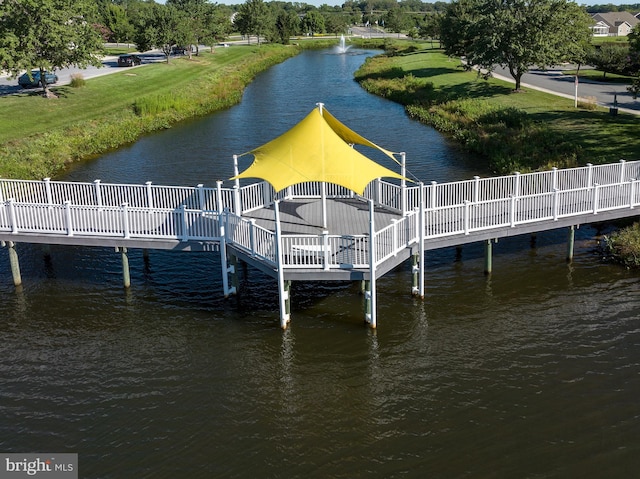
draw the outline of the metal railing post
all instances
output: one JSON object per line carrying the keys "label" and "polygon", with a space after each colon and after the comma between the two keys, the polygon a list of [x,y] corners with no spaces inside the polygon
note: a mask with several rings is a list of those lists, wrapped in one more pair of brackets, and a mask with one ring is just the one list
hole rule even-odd
{"label": "metal railing post", "polygon": [[219,213],[223,213],[224,209],[222,201],[222,181],[218,180],[216,183],[216,208]]}
{"label": "metal railing post", "polygon": [[330,268],[330,263],[329,240],[329,231],[325,230],[322,232],[323,240],[323,258],[324,262],[323,267],[324,270],[329,270]]}
{"label": "metal railing post", "polygon": [[479,189],[480,177],[478,176],[474,176],[474,187],[473,202],[478,204],[479,200]]}
{"label": "metal railing post", "polygon": [[629,203],[630,209],[633,209],[634,207],[635,188],[636,180],[635,178],[631,178],[630,181],[630,192]]}
{"label": "metal railing post", "polygon": [[588,188],[592,188],[593,184],[593,164],[589,163],[587,165],[588,169],[587,186]]}
{"label": "metal railing post", "polygon": [[620,177],[619,182],[621,185],[624,181],[625,170],[626,160],[622,159],[620,161],[621,168],[620,169]]}
{"label": "metal railing post", "polygon": [[10,222],[11,220],[12,233],[17,235],[18,231],[17,218],[16,219],[15,204],[14,206],[15,200],[11,197],[7,202],[8,203]]}
{"label": "metal railing post", "polygon": [[149,210],[154,208],[153,200],[152,187],[152,182],[150,181],[148,181],[144,183],[146,186],[147,200]]}
{"label": "metal railing post", "polygon": [[178,211],[180,211],[182,230],[181,241],[186,242],[188,239],[188,227],[187,222],[186,207],[183,203]]}
{"label": "metal railing post", "polygon": [[436,192],[437,182],[435,181],[431,181],[431,209],[435,209],[437,205],[436,203],[437,199]]}
{"label": "metal railing post", "polygon": [[559,208],[559,190],[556,188],[554,188],[553,207],[553,220],[556,221],[558,220]]}
{"label": "metal railing post", "polygon": [[98,207],[102,207],[103,205],[101,187],[101,180],[97,178],[94,182],[95,188],[96,204]]}
{"label": "metal railing post", "polygon": [[68,199],[64,203],[67,231],[67,235],[69,236],[73,236],[74,234],[72,221],[71,208],[71,203]]}
{"label": "metal railing post", "polygon": [[249,228],[250,240],[250,244],[251,256],[254,257],[256,256],[255,243],[255,234],[256,220],[252,218],[249,222],[250,224]]}
{"label": "metal railing post", "polygon": [[463,220],[464,226],[464,234],[467,235],[469,234],[469,227],[470,217],[469,219],[470,211],[470,201],[468,200],[464,200],[464,216]]}
{"label": "metal railing post", "polygon": [[130,237],[130,230],[128,212],[128,204],[129,203],[125,202],[121,204],[122,211],[123,231],[123,235],[125,239],[129,239]]}
{"label": "metal railing post", "polygon": [[515,220],[516,214],[515,216],[516,203],[517,197],[513,195],[510,195],[511,200],[510,203],[510,225],[512,228],[515,227]]}
{"label": "metal railing post", "polygon": [[197,187],[198,191],[199,203],[199,209],[204,212],[205,207],[204,184],[198,184]]}
{"label": "metal railing post", "polygon": [[44,184],[45,186],[45,190],[47,202],[48,205],[51,206],[53,205],[53,201],[51,188],[50,177],[49,179],[48,177],[43,179]]}
{"label": "metal railing post", "polygon": [[593,197],[593,215],[597,214],[598,210],[599,193],[599,189],[600,185],[597,183],[594,184]]}

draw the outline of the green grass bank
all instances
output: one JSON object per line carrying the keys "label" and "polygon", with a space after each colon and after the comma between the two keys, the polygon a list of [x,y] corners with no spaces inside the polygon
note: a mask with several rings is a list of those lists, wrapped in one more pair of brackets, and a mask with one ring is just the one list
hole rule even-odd
{"label": "green grass bank", "polygon": [[138,139],[141,135],[170,127],[177,122],[227,108],[240,101],[244,89],[258,73],[299,53],[301,47],[276,45],[252,45],[216,49],[214,53],[203,52],[197,57],[172,59],[170,63],[149,64],[139,68],[123,68],[119,72],[87,80],[82,87],[63,86],[52,89],[59,98],[45,99],[36,91],[1,97],[0,104],[3,114],[0,118],[0,178],[39,179],[59,175],[70,163],[92,158]]}
{"label": "green grass bank", "polygon": [[513,92],[513,84],[493,78],[483,79],[474,72],[463,71],[460,60],[448,57],[439,50],[430,50],[428,44],[411,43],[399,44],[386,44],[387,53],[368,59],[356,73],[356,79],[368,91],[404,105],[410,116],[432,126],[453,139],[466,149],[486,159],[488,167],[497,174],[508,174],[515,171],[526,172],[555,166],[560,168],[578,166],[588,163],[598,164],[626,159],[640,159],[640,119],[634,115],[620,114],[614,117],[605,108],[597,107],[588,99],[575,108],[573,100],[533,90],[517,93]]}
{"label": "green grass bank", "polygon": [[[612,117],[606,109],[597,107],[590,100],[579,102],[579,108],[575,108],[574,101],[533,90],[517,93],[513,92],[513,84],[492,78],[483,79],[474,72],[463,71],[459,60],[447,57],[439,50],[428,49],[424,44],[387,43],[383,45],[387,54],[371,58],[356,72],[356,79],[368,91],[404,105],[409,115],[435,128],[486,160],[488,167],[498,174],[534,171],[555,166],[559,168],[613,162],[623,159],[635,160],[640,158],[640,117],[623,113]],[[640,224],[636,223],[621,229],[606,237],[602,250],[606,258],[632,268],[640,268]],[[594,72],[583,72],[593,78],[602,74]]]}

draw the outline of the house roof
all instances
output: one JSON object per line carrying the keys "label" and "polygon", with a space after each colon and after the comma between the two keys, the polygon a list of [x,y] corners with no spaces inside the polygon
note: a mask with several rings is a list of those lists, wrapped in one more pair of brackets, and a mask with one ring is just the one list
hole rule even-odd
{"label": "house roof", "polygon": [[597,13],[592,16],[596,22],[600,21],[604,22],[611,27],[615,28],[622,23],[626,22],[632,27],[640,23],[640,19],[639,19],[631,13],[624,11],[614,12]]}
{"label": "house roof", "polygon": [[399,174],[380,165],[353,148],[352,144],[367,146],[382,152],[397,162],[392,152],[378,146],[351,130],[341,123],[320,105],[296,125],[275,139],[242,155],[253,154],[255,160],[248,168],[234,178],[260,178],[270,183],[277,192],[287,187],[300,183],[317,181],[340,185],[357,193],[363,195],[366,187],[374,179],[382,177],[404,178]]}

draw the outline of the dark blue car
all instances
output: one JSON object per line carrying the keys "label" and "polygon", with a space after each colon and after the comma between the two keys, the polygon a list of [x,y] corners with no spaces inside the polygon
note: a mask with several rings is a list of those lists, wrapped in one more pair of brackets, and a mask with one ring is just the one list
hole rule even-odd
{"label": "dark blue car", "polygon": [[[41,86],[40,81],[40,70],[31,70],[31,78],[28,73],[25,73],[19,77],[18,82],[21,87],[26,88],[33,88]],[[46,84],[53,84],[58,82],[58,77],[53,73],[45,71],[45,80]]]}

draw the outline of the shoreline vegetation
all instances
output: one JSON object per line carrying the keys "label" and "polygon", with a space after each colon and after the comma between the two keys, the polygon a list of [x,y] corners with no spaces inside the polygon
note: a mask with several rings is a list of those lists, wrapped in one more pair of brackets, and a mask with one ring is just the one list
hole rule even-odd
{"label": "shoreline vegetation", "polygon": [[[523,173],[555,167],[563,168],[611,162],[621,159],[634,160],[640,158],[640,139],[637,116],[622,113],[612,117],[608,111],[588,99],[580,101],[576,110],[573,100],[533,90],[515,93],[511,83],[492,78],[483,78],[476,73],[464,70],[459,59],[448,58],[440,49],[426,49],[424,44],[396,43],[385,47],[385,54],[368,59],[355,74],[356,80],[369,92],[404,105],[409,116],[434,128],[452,139],[464,149],[485,159],[489,168],[497,174]],[[605,258],[621,263],[628,267],[640,267],[640,225],[636,224],[623,228],[606,237],[602,248]]]}

